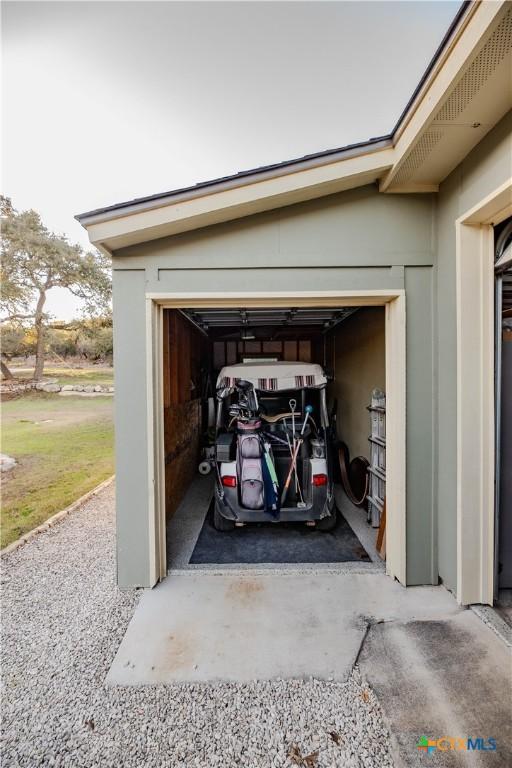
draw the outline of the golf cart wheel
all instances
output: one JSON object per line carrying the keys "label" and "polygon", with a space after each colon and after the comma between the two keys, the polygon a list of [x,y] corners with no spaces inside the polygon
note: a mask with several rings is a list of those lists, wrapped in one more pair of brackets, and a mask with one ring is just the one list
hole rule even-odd
{"label": "golf cart wheel", "polygon": [[234,521],[226,518],[220,513],[217,502],[214,502],[214,527],[217,531],[224,532],[230,531],[234,529],[235,525]]}
{"label": "golf cart wheel", "polygon": [[335,505],[330,514],[316,521],[316,529],[321,531],[328,532],[334,530],[338,522],[337,517],[337,509]]}

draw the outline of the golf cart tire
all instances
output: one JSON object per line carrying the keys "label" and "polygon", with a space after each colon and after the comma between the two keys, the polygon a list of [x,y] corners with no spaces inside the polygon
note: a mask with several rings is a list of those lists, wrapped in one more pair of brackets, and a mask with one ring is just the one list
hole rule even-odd
{"label": "golf cart tire", "polygon": [[222,532],[227,532],[233,530],[235,527],[235,522],[226,518],[220,513],[217,502],[215,500],[214,505],[214,527],[217,531]]}
{"label": "golf cart tire", "polygon": [[338,521],[338,511],[335,505],[330,514],[316,521],[316,529],[325,532],[329,532],[335,529]]}

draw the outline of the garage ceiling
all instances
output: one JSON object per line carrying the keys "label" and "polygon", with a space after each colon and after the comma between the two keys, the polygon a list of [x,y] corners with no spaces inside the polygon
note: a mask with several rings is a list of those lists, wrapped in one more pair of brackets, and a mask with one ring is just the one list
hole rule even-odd
{"label": "garage ceiling", "polygon": [[320,332],[329,330],[337,325],[358,310],[354,307],[338,308],[323,307],[319,308],[295,308],[273,308],[251,309],[238,308],[228,309],[206,309],[183,310],[183,314],[196,325],[206,332],[222,328],[238,328],[247,330],[258,327],[267,326],[275,328],[303,328],[307,327]]}

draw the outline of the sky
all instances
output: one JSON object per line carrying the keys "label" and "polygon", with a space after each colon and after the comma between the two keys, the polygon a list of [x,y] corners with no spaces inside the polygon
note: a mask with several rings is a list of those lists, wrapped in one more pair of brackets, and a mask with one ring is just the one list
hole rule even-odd
{"label": "sky", "polygon": [[[87,234],[73,217],[78,213],[137,197],[170,190],[221,176],[390,133],[461,4],[444,0],[401,2],[292,2],[40,2],[2,2],[2,190],[18,209],[36,208],[47,227],[88,248]],[[58,319],[68,319],[78,312],[78,302],[62,289],[51,290],[47,307]]]}

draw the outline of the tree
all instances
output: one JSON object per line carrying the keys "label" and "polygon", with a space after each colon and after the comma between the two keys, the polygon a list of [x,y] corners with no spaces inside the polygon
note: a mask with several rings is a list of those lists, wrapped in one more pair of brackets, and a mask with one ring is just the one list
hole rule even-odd
{"label": "tree", "polygon": [[1,359],[0,362],[1,371],[4,378],[10,380],[15,379],[7,364],[13,357],[26,356],[35,352],[35,344],[32,339],[30,331],[20,323],[1,322],[0,327]]}
{"label": "tree", "polygon": [[48,353],[65,359],[69,356],[73,356],[77,354],[77,331],[64,328],[56,328],[52,326],[45,330],[46,343],[45,347]]}
{"label": "tree", "polygon": [[21,348],[24,335],[24,331],[22,327],[8,323],[2,323],[0,327],[1,353],[0,366],[2,375],[7,379],[14,379],[13,375],[6,362],[12,357],[17,354]]}
{"label": "tree", "polygon": [[85,302],[86,310],[91,314],[108,312],[111,294],[110,259],[99,252],[84,252],[80,246],[71,244],[66,239],[51,232],[44,226],[38,213],[32,210],[17,212],[8,198],[0,197],[0,208],[2,227],[1,247],[2,257],[1,271],[2,283],[1,311],[3,319],[11,322],[33,320],[36,336],[36,358],[34,379],[39,380],[43,374],[45,350],[44,338],[47,319],[44,309],[48,291],[55,287],[65,287]]}
{"label": "tree", "polygon": [[92,360],[111,360],[113,355],[113,332],[111,318],[98,318],[83,324],[76,341],[76,349],[78,353],[87,359]]}
{"label": "tree", "polygon": [[25,330],[20,324],[2,323],[0,326],[0,333],[2,356],[9,360],[13,357],[23,354],[23,343],[25,335]]}

